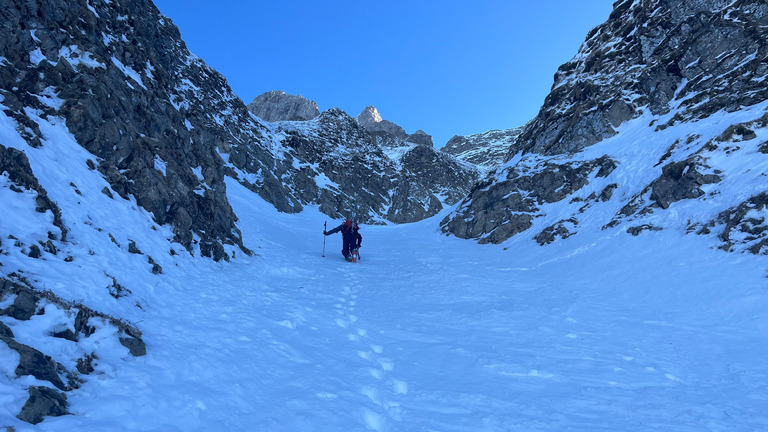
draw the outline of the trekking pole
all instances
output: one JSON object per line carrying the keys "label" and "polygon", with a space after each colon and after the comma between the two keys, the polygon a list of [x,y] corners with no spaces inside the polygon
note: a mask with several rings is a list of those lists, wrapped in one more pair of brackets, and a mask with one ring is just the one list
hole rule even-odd
{"label": "trekking pole", "polygon": [[325,257],[325,243],[326,245],[325,233],[327,230],[327,221],[325,221],[324,224],[324,229],[323,246],[323,250],[322,257]]}

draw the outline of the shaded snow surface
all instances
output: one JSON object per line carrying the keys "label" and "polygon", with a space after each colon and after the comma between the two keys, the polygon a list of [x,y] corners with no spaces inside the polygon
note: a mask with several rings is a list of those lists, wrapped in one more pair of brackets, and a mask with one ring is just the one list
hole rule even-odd
{"label": "shaded snow surface", "polygon": [[[0,425],[14,425],[17,430],[218,431],[409,431],[768,430],[768,286],[763,258],[710,249],[711,240],[672,231],[650,232],[634,238],[618,229],[582,235],[541,248],[530,240],[506,242],[507,250],[439,235],[435,228],[442,215],[419,223],[392,227],[363,227],[362,262],[348,265],[340,256],[341,236],[327,237],[326,257],[322,258],[324,216],[312,209],[298,215],[281,214],[235,182],[227,185],[247,245],[260,255],[220,264],[183,255],[164,260],[164,274],[156,276],[126,264],[114,272],[134,292],[125,301],[85,294],[98,278],[83,257],[80,265],[40,263],[29,270],[45,286],[69,280],[64,293],[132,320],[144,331],[147,356],[103,362],[80,389],[68,393],[72,416],[49,418],[34,428],[15,419],[11,410],[2,410]],[[2,366],[4,386],[14,387],[14,407],[24,405],[23,393],[8,379],[12,368]],[[139,300],[144,310],[131,306]]]}
{"label": "shaded snow surface", "polygon": [[[768,430],[768,288],[764,257],[723,252],[711,247],[718,242],[710,236],[687,235],[673,229],[630,236],[623,228],[583,230],[577,235],[542,248],[524,234],[499,245],[483,245],[438,234],[437,225],[445,213],[419,223],[396,226],[363,226],[362,262],[348,265],[340,256],[341,236],[327,237],[326,257],[322,257],[324,217],[314,208],[297,215],[282,214],[233,180],[226,184],[246,245],[259,255],[218,263],[192,256],[170,240],[170,229],[153,225],[151,217],[132,200],[110,199],[100,191],[107,185],[98,172],[89,170],[84,160],[92,157],[67,132],[63,121],[37,119],[44,137],[41,149],[28,147],[8,117],[0,113],[0,137],[5,145],[25,151],[36,176],[60,207],[69,238],[59,254],[32,259],[6,239],[12,233],[26,245],[46,238],[53,216],[34,211],[34,193],[9,192],[8,176],[0,176],[3,217],[0,223],[4,252],[0,275],[21,271],[36,286],[132,322],[143,330],[148,355],[135,358],[110,335],[73,342],[47,337],[47,330],[68,320],[53,308],[27,322],[0,316],[21,342],[39,349],[71,369],[75,359],[94,350],[100,357],[80,388],[67,393],[72,415],[47,419],[33,427],[14,418],[26,401],[28,385],[47,385],[30,377],[15,378],[16,353],[0,344],[0,428],[11,425],[18,431],[108,430],[113,431],[591,431],[595,430],[744,431]],[[116,300],[108,293],[113,277],[131,293]],[[682,225],[694,201],[674,205]],[[163,275],[152,275],[147,254],[163,267]],[[133,240],[145,255],[128,253]],[[0,299],[1,308],[13,299]]]}

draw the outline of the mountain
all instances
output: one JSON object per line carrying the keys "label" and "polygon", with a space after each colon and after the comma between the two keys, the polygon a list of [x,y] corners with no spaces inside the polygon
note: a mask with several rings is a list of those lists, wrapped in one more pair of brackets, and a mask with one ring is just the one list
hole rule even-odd
{"label": "mountain", "polygon": [[[4,364],[19,363],[8,375],[33,382],[21,391],[21,381],[11,381],[15,401],[30,401],[19,417],[36,424],[43,416],[67,413],[66,396],[49,389],[73,392],[93,367],[144,354],[141,326],[134,324],[148,305],[145,288],[157,282],[185,256],[227,261],[255,253],[245,245],[227,192],[231,185],[244,186],[282,212],[295,213],[316,205],[336,219],[357,212],[361,223],[410,222],[428,217],[463,198],[478,176],[474,168],[424,146],[403,142],[395,158],[384,152],[355,120],[339,110],[330,110],[290,130],[255,117],[227,85],[225,78],[188,51],[176,27],[148,0],[89,2],[27,2],[0,0],[0,201],[5,215],[0,226],[0,315],[4,320],[0,336],[13,353],[2,352]],[[302,110],[283,102],[283,115],[312,117],[312,103],[299,100]],[[44,285],[45,275],[59,275],[53,287]],[[39,329],[40,336],[28,336],[27,324]],[[287,99],[286,95],[273,94],[273,99]],[[59,351],[64,339],[70,348]]]}
{"label": "mountain", "polygon": [[318,116],[320,112],[316,103],[307,99],[300,95],[289,95],[281,91],[270,91],[257,97],[247,106],[249,111],[258,117],[268,122],[283,121],[310,120]]}
{"label": "mountain", "polygon": [[523,130],[522,126],[517,128],[501,130],[493,130],[481,133],[463,136],[456,135],[452,137],[440,151],[449,154],[453,155],[459,159],[476,165],[488,170],[493,170],[503,163],[506,159],[507,154],[509,150]]}
{"label": "mountain", "polygon": [[617,1],[608,21],[592,30],[576,56],[558,69],[552,89],[537,117],[527,124],[506,155],[507,162],[474,187],[472,191],[441,224],[445,232],[486,243],[500,243],[520,234],[543,245],[589,230],[623,230],[636,236],[647,230],[672,229],[709,236],[722,249],[767,254],[765,199],[768,162],[766,146],[768,93],[764,80],[768,79],[768,5],[761,1],[707,1],[690,2],[668,1]]}
{"label": "mountain", "polygon": [[[282,211],[290,212],[301,211],[304,205],[318,205],[322,212],[334,218],[343,218],[355,215],[361,223],[412,222],[432,216],[463,198],[479,176],[477,168],[433,149],[431,137],[421,130],[409,135],[399,126],[382,118],[375,107],[369,106],[355,119],[340,109],[331,109],[310,120],[300,121],[277,121],[270,124],[272,138],[286,158],[292,158],[292,164],[277,167],[274,171],[285,186],[284,190],[268,199]],[[283,104],[282,100],[297,100],[295,96],[287,95],[281,92],[270,92],[255,98],[264,112],[276,112]],[[261,188],[245,178],[258,170],[249,166],[237,148],[228,158],[235,168],[245,170],[239,176],[245,185],[258,193]],[[317,106],[310,100],[308,105]]]}
{"label": "mountain", "polygon": [[[478,182],[478,167],[432,148],[431,136],[420,130],[411,135],[369,106],[356,119],[337,108],[315,113],[311,102],[275,92],[264,104],[282,105],[274,122],[253,115],[218,73],[188,51],[173,23],[146,0],[52,1],[0,1],[0,429],[15,430],[553,430],[731,429],[766,430],[766,304],[764,259],[717,250],[768,254],[768,115],[766,43],[768,7],[761,1],[619,1],[609,21],[592,32],[576,57],[558,71],[552,93],[539,114],[506,149],[506,160]],[[352,213],[364,222],[362,260],[351,268],[338,254],[339,237],[322,237],[321,225]],[[469,139],[486,154],[494,133]],[[299,106],[310,107],[308,119],[295,120]]]}

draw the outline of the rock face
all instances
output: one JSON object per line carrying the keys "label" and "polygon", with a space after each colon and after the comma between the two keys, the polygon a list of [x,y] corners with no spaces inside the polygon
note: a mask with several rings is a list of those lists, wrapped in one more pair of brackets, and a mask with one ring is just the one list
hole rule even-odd
{"label": "rock face", "polygon": [[[232,93],[221,76],[188,52],[175,26],[157,10],[149,0],[114,2],[37,2],[5,1],[1,9],[0,42],[0,98],[3,109],[24,131],[29,146],[45,145],[37,123],[63,118],[77,141],[93,155],[93,163],[124,200],[134,196],[138,204],[153,214],[157,223],[173,225],[176,240],[192,251],[194,237],[198,236],[201,254],[219,259],[226,257],[222,245],[228,244],[243,248],[235,216],[225,196],[223,163],[216,149],[229,141],[256,137],[260,132],[242,103]],[[236,119],[251,129],[246,133],[229,128]]]}
{"label": "rock face", "polygon": [[385,137],[394,137],[394,139],[401,140],[406,139],[408,135],[403,128],[398,125],[387,120],[383,120],[377,109],[372,106],[367,106],[357,117],[357,121],[360,126],[367,131],[375,135],[382,135]]}
{"label": "rock face", "polygon": [[406,139],[406,141],[414,144],[426,146],[433,147],[433,143],[432,136],[428,134],[422,130],[417,130],[416,132],[410,135]]}
{"label": "rock face", "polygon": [[768,72],[768,66],[764,61],[768,47],[768,5],[758,0],[745,1],[707,0],[684,2],[673,0],[621,0],[616,2],[608,21],[592,30],[574,58],[560,67],[555,75],[553,87],[538,115],[527,127],[509,156],[521,150],[551,155],[576,151],[616,134],[616,127],[645,111],[661,116],[676,108],[678,115],[669,122],[706,117],[720,110],[733,111],[765,100],[767,91],[762,79]]}
{"label": "rock face", "polygon": [[493,130],[483,133],[464,136],[457,135],[450,139],[440,151],[449,154],[453,155],[457,158],[476,165],[487,170],[493,170],[504,162],[511,147],[522,132],[523,127],[516,128],[503,130]]}
{"label": "rock face", "polygon": [[[453,157],[441,154],[429,146],[409,144],[403,139],[380,131],[373,133],[359,125],[357,121],[339,109],[330,109],[312,121],[280,124],[279,128],[284,137],[281,142],[288,155],[298,162],[276,171],[294,187],[281,197],[286,211],[299,211],[305,204],[316,204],[323,213],[335,218],[343,218],[355,214],[362,223],[411,222],[434,215],[446,205],[454,204],[465,195],[477,177],[477,173],[472,167],[463,165]],[[389,146],[381,145],[383,139]]]}
{"label": "rock face", "polygon": [[249,111],[258,117],[268,122],[285,121],[302,121],[314,119],[320,114],[319,108],[315,102],[307,99],[300,95],[289,95],[281,91],[270,91],[255,98],[247,107]]}
{"label": "rock face", "polygon": [[[536,118],[526,125],[507,151],[504,163],[476,188],[442,224],[443,230],[460,237],[498,243],[520,234],[544,245],[589,229],[613,229],[626,223],[625,231],[634,235],[678,225],[672,221],[684,212],[689,231],[715,235],[725,249],[761,253],[765,250],[761,201],[768,169],[764,162],[768,119],[765,114],[768,89],[764,84],[768,76],[768,4],[762,1],[701,0],[693,2],[658,0],[617,1],[608,22],[592,30],[576,56],[558,69],[552,90]],[[467,140],[456,138],[446,150],[460,155]],[[606,154],[602,159],[600,172],[594,172],[597,155]]]}
{"label": "rock face", "polygon": [[533,219],[540,215],[541,205],[560,201],[571,195],[588,184],[590,177],[605,178],[615,169],[616,163],[606,155],[596,160],[567,164],[559,164],[548,160],[532,166],[519,165],[504,172],[505,180],[487,180],[476,185],[454,214],[441,221],[444,230],[462,238],[476,238],[481,243],[500,243],[512,236],[531,228]]}

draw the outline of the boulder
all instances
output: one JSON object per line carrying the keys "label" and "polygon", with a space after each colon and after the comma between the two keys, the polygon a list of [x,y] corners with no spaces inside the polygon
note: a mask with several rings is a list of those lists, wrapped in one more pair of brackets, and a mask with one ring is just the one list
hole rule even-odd
{"label": "boulder", "polygon": [[43,421],[46,416],[60,416],[70,414],[67,410],[67,398],[66,394],[58,392],[50,388],[38,386],[31,386],[29,389],[29,398],[16,418],[32,424],[37,424]]}
{"label": "boulder", "polygon": [[269,91],[255,98],[247,107],[249,111],[258,117],[268,122],[285,121],[306,121],[316,118],[320,113],[319,109],[316,103],[301,96],[289,95],[281,91]]}

